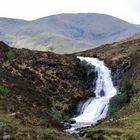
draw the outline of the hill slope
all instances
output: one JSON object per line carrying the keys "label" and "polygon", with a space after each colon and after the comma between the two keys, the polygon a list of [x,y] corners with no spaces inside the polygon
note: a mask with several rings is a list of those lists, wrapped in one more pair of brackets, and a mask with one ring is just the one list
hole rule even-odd
{"label": "hill slope", "polygon": [[133,81],[133,83],[137,88],[128,93],[131,97],[129,103],[116,111],[113,116],[113,120],[105,120],[96,126],[82,131],[81,134],[87,134],[88,139],[90,138],[106,140],[107,139],[123,139],[121,140],[130,139],[139,140],[140,138],[139,132],[140,128],[140,65],[140,34],[137,35],[116,43],[104,45],[98,48],[75,54],[67,55],[60,55],[48,52],[47,53],[20,49],[11,48],[2,42],[0,42],[0,114],[0,140],[4,137],[23,140],[28,139],[33,139],[42,140],[46,139],[51,140],[75,140],[75,138],[66,133],[62,132],[60,123],[61,121],[69,118],[72,114],[78,102],[82,99],[86,99],[88,93],[85,89],[87,85],[86,80],[88,80],[86,73],[85,63],[79,61],[76,57],[76,55],[81,55],[99,58],[105,60],[106,65],[111,69],[114,82],[113,83],[122,87],[121,83],[124,81]]}
{"label": "hill slope", "polygon": [[[132,139],[136,140],[140,139],[140,133],[139,135],[140,125],[140,72],[140,34],[136,35],[122,41],[111,44],[107,44],[92,50],[84,51],[86,52],[79,53],[76,55],[81,55],[93,57],[97,57],[104,60],[108,66],[112,70],[112,74],[115,86],[116,85],[120,84],[120,90],[121,94],[115,97],[116,99],[111,101],[110,108],[112,108],[112,105],[115,104],[114,113],[113,115],[109,116],[111,119],[110,118],[103,121],[98,125],[96,127],[92,127],[81,133],[87,133],[87,137],[92,137],[96,139],[100,139],[107,140],[105,139],[115,140],[119,139],[126,140]],[[123,90],[125,86],[125,92],[126,94],[124,98],[123,96]],[[124,107],[119,108],[119,105],[121,105]],[[126,105],[124,105],[125,103],[126,101]],[[131,84],[126,84],[129,83]]]}
{"label": "hill slope", "polygon": [[75,138],[66,133],[62,132],[60,123],[65,117],[70,115],[72,110],[74,110],[75,107],[84,94],[84,85],[81,79],[82,70],[80,66],[78,61],[75,56],[71,56],[59,55],[52,53],[47,52],[47,53],[32,51],[21,49],[20,50],[11,48],[2,42],[0,42],[0,125],[0,139],[4,139],[5,136],[11,139],[18,139],[22,140],[31,139],[44,140],[42,139],[53,140],[51,139],[60,140],[74,140]]}
{"label": "hill slope", "polygon": [[39,19],[32,21],[28,21],[12,19],[0,18],[0,39],[4,41],[10,45],[19,48],[26,48],[45,51],[50,50],[59,53],[70,53],[85,50],[96,47],[102,44],[113,42],[130,36],[135,34],[136,33],[140,32],[140,27],[136,25],[128,23],[124,21],[111,16],[100,14],[94,14],[91,13],[87,14],[63,14],[50,16]]}

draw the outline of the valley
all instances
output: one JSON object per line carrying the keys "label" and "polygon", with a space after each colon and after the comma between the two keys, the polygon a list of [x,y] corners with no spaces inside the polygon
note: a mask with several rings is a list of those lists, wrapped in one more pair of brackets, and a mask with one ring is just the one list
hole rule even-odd
{"label": "valley", "polygon": [[[105,64],[112,72],[111,74],[114,85],[123,93],[117,96],[124,95],[129,99],[123,106],[121,100],[112,99],[110,103],[109,112],[109,116],[105,119],[99,122],[97,126],[84,129],[80,129],[79,134],[86,137],[82,139],[101,139],[106,140],[113,139],[131,139],[138,140],[140,136],[139,134],[140,112],[140,54],[140,34],[138,34],[129,38],[110,44],[103,45],[97,48],[72,54],[61,55],[50,52],[33,51],[26,49],[20,49],[12,48],[0,41],[0,113],[0,134],[1,139],[5,137],[18,140],[36,139],[38,140],[42,139],[53,140],[74,140],[78,138],[65,132],[62,122],[67,121],[74,116],[79,114],[76,110],[77,106],[80,101],[84,101],[90,97],[88,89],[90,82],[90,80],[87,74],[90,67],[87,67],[85,62],[80,61],[76,56],[82,56],[86,57],[97,58],[100,60],[104,60]],[[126,81],[131,81],[131,88],[127,89]],[[114,102],[122,104],[120,106],[114,106]]]}

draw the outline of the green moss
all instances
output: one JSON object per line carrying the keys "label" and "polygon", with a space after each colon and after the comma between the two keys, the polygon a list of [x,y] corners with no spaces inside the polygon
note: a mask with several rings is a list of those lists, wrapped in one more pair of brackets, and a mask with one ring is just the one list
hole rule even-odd
{"label": "green moss", "polygon": [[63,120],[61,113],[55,108],[53,106],[52,111],[52,113],[51,113],[53,117],[53,119],[59,123]]}
{"label": "green moss", "polygon": [[112,140],[114,139],[109,136],[105,136],[105,140]]}
{"label": "green moss", "polygon": [[97,126],[98,127],[93,128],[90,128],[86,130],[87,136],[87,137],[91,137],[97,139],[108,140],[112,140],[122,138],[122,136],[124,132],[122,129],[116,128],[112,128],[105,126],[107,127],[102,127],[102,128]]}
{"label": "green moss", "polygon": [[135,85],[134,81],[123,81],[121,87],[120,92],[121,90],[121,94],[119,94],[115,96],[110,100],[110,104],[108,113],[109,115],[113,115],[114,113],[119,111],[122,107],[124,107],[128,104],[129,104],[131,99],[134,94],[138,92],[138,90],[136,86]]}
{"label": "green moss", "polygon": [[15,57],[15,52],[11,50],[9,50],[6,54],[7,58],[10,59],[14,59]]}
{"label": "green moss", "polygon": [[10,89],[6,88],[8,87],[2,86],[0,84],[0,93],[3,94],[9,94],[10,93]]}
{"label": "green moss", "polygon": [[122,132],[122,130],[117,128],[113,128],[107,127],[101,128],[97,126],[98,127],[89,128],[88,127],[87,132],[96,132],[101,131],[112,132],[117,131],[118,132]]}
{"label": "green moss", "polygon": [[128,117],[129,120],[136,121],[140,121],[140,113],[135,113],[137,114],[134,114]]}
{"label": "green moss", "polygon": [[116,112],[117,112],[123,107],[128,104],[129,100],[126,94],[120,94],[115,96],[110,100],[110,104],[108,114],[111,115],[112,115]]}

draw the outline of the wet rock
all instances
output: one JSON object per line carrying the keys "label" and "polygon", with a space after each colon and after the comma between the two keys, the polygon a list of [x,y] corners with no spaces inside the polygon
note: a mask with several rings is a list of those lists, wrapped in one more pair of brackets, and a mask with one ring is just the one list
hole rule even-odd
{"label": "wet rock", "polygon": [[3,140],[9,140],[11,138],[11,134],[12,132],[11,128],[8,127],[4,129],[3,132]]}
{"label": "wet rock", "polygon": [[86,90],[84,97],[84,99],[88,99],[89,98],[97,96],[96,95],[93,89],[88,89],[90,90]]}
{"label": "wet rock", "polygon": [[64,123],[64,129],[70,129],[71,128],[71,124],[69,123]]}
{"label": "wet rock", "polygon": [[85,133],[86,132],[80,132],[78,133],[79,137],[84,137]]}
{"label": "wet rock", "polygon": [[91,97],[95,97],[96,96],[95,89],[90,88],[88,91],[89,93],[90,98]]}
{"label": "wet rock", "polygon": [[77,120],[71,119],[67,122],[71,124],[73,124],[77,122],[75,121]]}
{"label": "wet rock", "polygon": [[104,90],[101,90],[100,95],[101,97],[105,96],[105,94]]}
{"label": "wet rock", "polygon": [[130,67],[131,69],[131,61],[130,57],[126,57],[128,58],[121,58],[123,59],[116,61],[118,62],[113,61],[112,64],[113,65],[116,67],[116,70],[113,71],[112,75],[113,79],[112,77],[114,84],[114,86],[119,86],[121,81],[121,80],[126,72],[129,71]]}
{"label": "wet rock", "polygon": [[5,132],[4,132],[3,136],[3,140],[9,140],[11,136],[9,135],[11,134],[9,134]]}
{"label": "wet rock", "polygon": [[95,67],[94,66],[90,67],[92,66],[88,66],[87,79],[87,89],[93,89],[93,91],[96,85],[96,83],[97,73],[95,71]]}

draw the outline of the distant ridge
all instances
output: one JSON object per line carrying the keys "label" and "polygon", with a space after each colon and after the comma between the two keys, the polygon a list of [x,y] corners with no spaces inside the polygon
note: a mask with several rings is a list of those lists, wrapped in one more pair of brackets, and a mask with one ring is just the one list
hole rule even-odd
{"label": "distant ridge", "polygon": [[85,50],[93,48],[106,43],[110,43],[116,41],[129,37],[135,34],[140,32],[140,26],[138,25],[131,24],[122,20],[108,15],[93,13],[82,13],[80,14],[64,14],[54,15],[46,17],[31,21],[27,21],[23,20],[7,18],[0,18],[0,39],[9,45],[13,47],[20,48],[26,48],[34,50],[49,51],[47,50],[53,51],[60,54],[67,53],[71,53]]}

